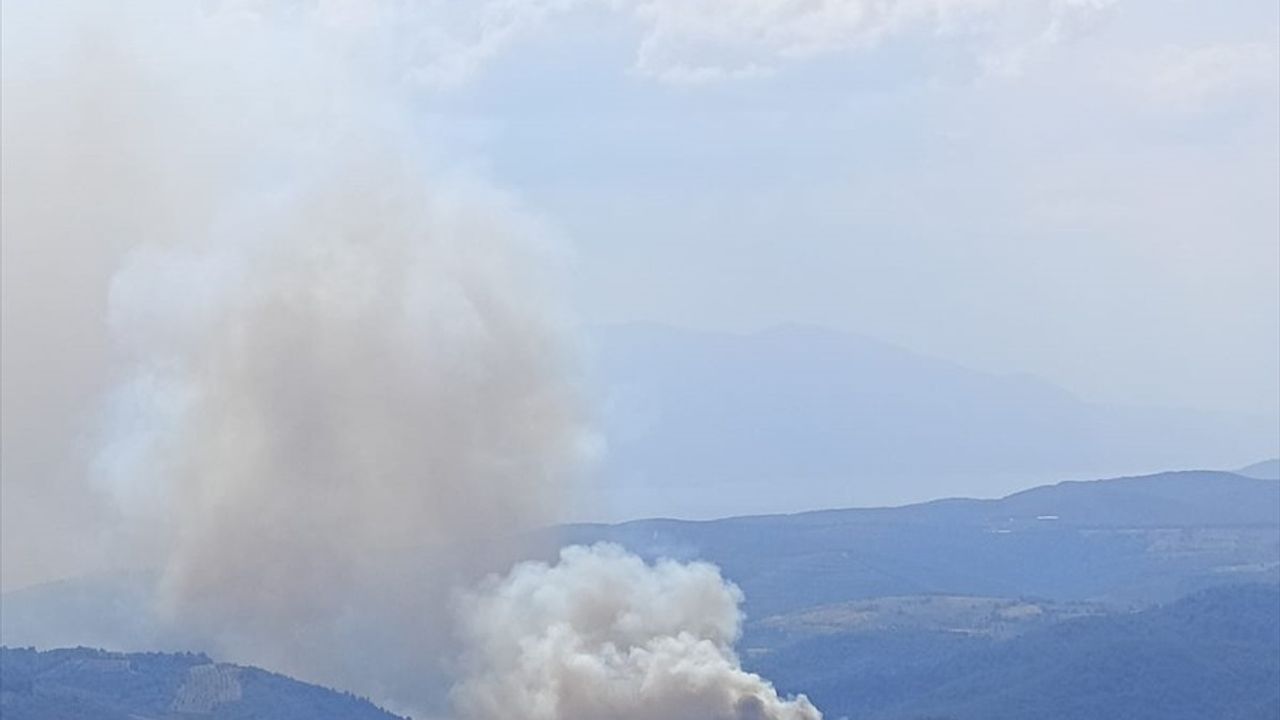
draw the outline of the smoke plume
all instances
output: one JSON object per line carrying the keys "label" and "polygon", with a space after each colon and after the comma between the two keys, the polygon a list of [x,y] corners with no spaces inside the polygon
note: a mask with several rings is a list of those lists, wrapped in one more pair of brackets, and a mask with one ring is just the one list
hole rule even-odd
{"label": "smoke plume", "polygon": [[[376,52],[376,30],[322,5],[140,2],[114,7],[6,3],[5,120],[6,489],[39,482],[39,463],[13,464],[10,429],[40,411],[38,391],[25,406],[8,407],[10,379],[57,390],[68,349],[40,346],[42,327],[66,314],[108,338],[88,358],[97,387],[86,386],[80,427],[68,432],[97,447],[82,459],[81,484],[62,494],[106,498],[96,569],[150,568],[158,574],[152,609],[163,641],[414,704],[427,694],[446,643],[448,587],[503,561],[492,540],[557,522],[584,435],[567,318],[553,291],[557,253],[535,222],[499,194],[432,169],[431,148],[415,125],[412,90]],[[91,279],[44,288],[48,269],[75,263],[91,257]],[[31,342],[48,355],[10,370],[9,342]],[[39,545],[29,534],[14,543],[37,554]],[[10,299],[27,314],[10,318]]]}
{"label": "smoke plume", "polygon": [[[36,491],[56,456],[70,457],[46,500],[103,498],[79,543],[97,548],[92,570],[154,570],[153,637],[164,646],[202,650],[363,693],[402,709],[438,708],[453,657],[465,657],[456,705],[466,717],[591,718],[817,718],[806,701],[783,702],[762,680],[739,670],[730,648],[738,629],[737,592],[706,565],[650,567],[613,549],[571,550],[556,569],[526,564],[481,592],[458,634],[447,608],[454,589],[517,559],[500,540],[559,521],[588,434],[577,390],[571,325],[554,289],[558,253],[535,221],[497,193],[433,167],[415,88],[382,39],[381,3],[142,2],[118,4],[6,3],[4,36],[5,488]],[[11,541],[39,568],[40,530],[27,525]],[[45,443],[20,444],[10,430],[39,419]]]}
{"label": "smoke plume", "polygon": [[[308,658],[328,658],[325,646],[344,646],[345,624],[370,614],[423,637],[429,628],[396,606],[409,598],[430,605],[431,588],[414,586],[429,568],[379,568],[376,558],[403,551],[427,559],[556,520],[575,449],[578,414],[561,336],[518,265],[507,227],[493,219],[445,207],[372,149],[363,158],[339,165],[289,200],[279,216],[260,219],[252,246],[223,257],[176,248],[135,255],[113,284],[112,313],[136,365],[116,394],[116,422],[102,461],[108,482],[126,507],[162,519],[158,531],[165,543],[159,599],[163,615],[254,661],[315,675]],[[224,296],[180,309],[181,323],[151,309],[180,286],[195,287],[210,270],[231,288]]]}
{"label": "smoke plume", "polygon": [[558,564],[524,563],[461,601],[467,653],[464,659],[464,677],[453,693],[461,717],[467,720],[579,720],[585,718],[609,718],[613,720],[820,720],[821,715],[803,696],[786,701],[762,678],[742,670],[731,648],[740,629],[740,590],[722,579],[717,569],[705,563],[680,564],[666,560],[651,567],[615,545],[565,548]]}

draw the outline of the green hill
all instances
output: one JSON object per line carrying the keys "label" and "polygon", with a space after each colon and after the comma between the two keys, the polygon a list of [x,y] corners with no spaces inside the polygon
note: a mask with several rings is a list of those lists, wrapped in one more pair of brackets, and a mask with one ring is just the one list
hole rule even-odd
{"label": "green hill", "polygon": [[42,650],[0,647],[0,717],[9,720],[395,720],[396,716],[379,709],[367,700],[255,668],[218,663],[201,654],[117,653],[85,648]]}

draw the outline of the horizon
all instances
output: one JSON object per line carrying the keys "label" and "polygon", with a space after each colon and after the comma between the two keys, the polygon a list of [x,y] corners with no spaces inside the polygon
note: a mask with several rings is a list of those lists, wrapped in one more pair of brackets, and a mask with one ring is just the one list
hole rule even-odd
{"label": "horizon", "polygon": [[[942,496],[890,505],[860,505],[817,507],[785,511],[725,515],[710,517],[686,517],[659,515],[649,515],[613,520],[582,520],[566,519],[556,524],[534,529],[535,533],[566,528],[594,526],[617,527],[652,522],[701,523],[772,517],[790,517],[830,512],[837,513],[847,511],[907,509],[940,502],[973,500],[982,501],[997,501],[1026,492],[1065,484],[1104,483],[1111,481],[1154,478],[1168,475],[1210,473],[1227,474],[1261,483],[1280,481],[1280,474],[1266,477],[1242,473],[1252,467],[1280,464],[1280,458],[1268,458],[1263,460],[1233,469],[1192,468],[1156,470],[1127,475],[1069,478],[1024,486],[1002,495],[985,496],[967,495]],[[16,593],[39,588],[83,581],[87,579],[126,576],[140,574],[155,576],[156,568],[133,567],[119,569],[98,575],[55,578],[21,586],[3,589],[2,594]],[[394,548],[389,552],[399,552],[413,548]]]}

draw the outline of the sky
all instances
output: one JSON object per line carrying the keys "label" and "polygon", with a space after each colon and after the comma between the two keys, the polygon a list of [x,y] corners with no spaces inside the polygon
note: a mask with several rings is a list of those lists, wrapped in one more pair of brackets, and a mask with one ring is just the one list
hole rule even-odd
{"label": "sky", "polygon": [[905,0],[889,3],[758,0],[753,2],[481,3],[449,25],[451,53],[423,56],[423,104],[442,162],[482,175],[527,203],[572,247],[575,303],[589,323],[648,321],[708,329],[749,331],[784,322],[808,322],[864,334],[984,370],[1038,375],[1092,400],[1275,416],[1280,413],[1280,77],[1280,12],[1274,2],[1145,2],[1141,0]]}
{"label": "sky", "polygon": [[[395,124],[444,184],[482,188],[547,240],[566,272],[570,309],[585,326],[643,322],[747,333],[787,322],[852,332],[986,372],[1034,375],[1093,402],[1194,409],[1280,425],[1280,12],[1272,0],[1218,3],[1169,0],[484,0],[479,1],[301,0],[283,7],[314,7],[331,41],[370,64],[396,69],[382,79],[406,87],[414,108]],[[202,133],[178,123],[157,140],[129,123],[129,97],[111,98],[91,77],[87,93],[110,142],[65,145],[14,135],[68,98],[51,93],[32,104],[5,103],[5,202],[53,223],[50,237],[21,237],[27,216],[4,216],[4,526],[7,587],[66,574],[45,557],[27,552],[19,574],[12,558],[35,533],[78,547],[102,500],[84,483],[106,397],[121,371],[108,305],[126,249],[104,241],[134,231],[134,177],[107,174],[118,162],[144,176],[207,162],[193,182],[223,182],[218,147],[190,147],[181,140]],[[13,4],[5,6],[5,92],[43,76],[18,76],[13,60],[48,57],[68,3],[42,3],[19,24]],[[45,182],[88,158],[92,185],[125,213],[70,211],[10,177]],[[176,182],[160,191],[157,205],[183,194],[173,217],[214,215],[196,186]],[[175,157],[136,169],[122,157],[139,138],[176,150]],[[152,48],[175,43],[138,3],[111,7],[154,35]],[[265,174],[310,140],[300,136],[257,160]],[[206,121],[235,114],[191,88]],[[227,15],[282,6],[248,0],[215,4]],[[75,116],[47,134],[86,141]],[[188,69],[141,57],[164,81]],[[162,296],[140,296],[159,315],[175,311]],[[176,234],[165,216],[141,233]],[[190,291],[161,283],[161,293]]]}

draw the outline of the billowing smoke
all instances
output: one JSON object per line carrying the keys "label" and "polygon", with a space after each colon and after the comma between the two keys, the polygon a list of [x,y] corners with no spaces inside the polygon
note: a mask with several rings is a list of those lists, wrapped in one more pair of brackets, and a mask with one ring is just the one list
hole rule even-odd
{"label": "billowing smoke", "polygon": [[786,701],[762,678],[742,670],[732,649],[740,628],[740,590],[723,580],[715,567],[702,563],[682,564],[666,561],[650,566],[614,545],[566,548],[557,564],[524,563],[461,601],[466,650],[464,677],[453,693],[460,716],[467,720],[579,720],[587,717],[620,720],[820,720],[821,715],[803,696]]}
{"label": "billowing smoke", "polygon": [[[560,334],[520,264],[507,227],[492,207],[488,217],[445,205],[373,148],[367,158],[341,163],[255,225],[246,248],[198,250],[181,247],[136,253],[113,283],[112,318],[136,365],[115,395],[115,421],[102,463],[107,481],[128,507],[157,516],[165,546],[159,597],[161,614],[235,652],[274,667],[331,677],[317,662],[371,615],[422,638],[428,630],[404,599],[432,605],[431,588],[416,585],[443,580],[434,567],[380,565],[378,558],[404,552],[436,562],[444,554],[557,520],[574,456],[579,416]],[[212,299],[198,287],[210,272],[224,288]]]}
{"label": "billowing smoke", "polygon": [[[4,41],[5,487],[41,488],[43,460],[85,446],[76,483],[61,479],[51,499],[105,497],[110,510],[94,513],[95,569],[143,568],[154,572],[154,637],[167,646],[202,650],[361,692],[401,708],[433,708],[460,653],[467,676],[454,695],[467,717],[590,718],[811,718],[817,715],[804,701],[782,702],[764,682],[739,670],[730,648],[738,628],[737,593],[705,565],[648,567],[613,550],[572,551],[555,570],[525,565],[481,595],[458,634],[447,608],[454,589],[517,559],[502,542],[559,520],[589,435],[576,389],[573,332],[555,292],[556,245],[511,201],[432,167],[416,90],[381,39],[380,3],[154,2],[113,4],[6,3]],[[71,374],[100,409],[56,408],[58,430],[79,440],[18,448],[8,428],[35,418]],[[35,558],[41,541],[30,533],[15,542]],[[32,388],[9,406],[10,383]],[[63,345],[41,344],[51,330]],[[31,351],[10,356],[11,342]]]}
{"label": "billowing smoke", "polygon": [[[5,32],[5,251],[27,274],[6,272],[6,326],[10,300],[42,299],[55,324],[65,304],[80,323],[103,328],[110,341],[96,351],[101,388],[76,435],[95,448],[64,495],[106,498],[99,569],[140,568],[155,570],[155,635],[167,646],[202,650],[414,705],[429,695],[446,651],[449,585],[507,562],[500,539],[559,521],[586,431],[576,391],[571,331],[553,289],[558,253],[546,233],[511,201],[433,168],[410,106],[414,96],[390,65],[368,52],[376,39],[360,35],[360,21],[327,5],[128,2],[123,7],[6,5],[4,17],[34,37]],[[41,270],[95,259],[92,279],[43,291]],[[57,389],[61,353],[13,369],[33,385]],[[30,331],[4,344],[40,341],[42,303],[26,301]],[[33,486],[42,479],[20,467],[12,481]],[[35,553],[39,542],[27,535],[17,541]]]}

